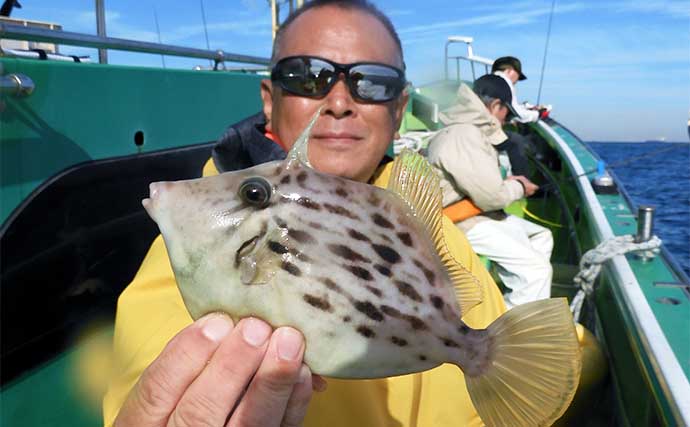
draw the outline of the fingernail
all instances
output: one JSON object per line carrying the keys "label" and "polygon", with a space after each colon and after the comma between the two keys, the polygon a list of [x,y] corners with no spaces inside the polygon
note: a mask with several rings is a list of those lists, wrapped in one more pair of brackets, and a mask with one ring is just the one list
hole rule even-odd
{"label": "fingernail", "polygon": [[249,344],[255,347],[260,347],[266,342],[271,332],[271,327],[264,322],[254,318],[248,318],[244,320],[242,328],[242,334],[245,341]]}
{"label": "fingernail", "polygon": [[303,364],[300,370],[299,377],[297,383],[301,384],[307,381],[311,376],[311,372],[307,366]]}
{"label": "fingernail", "polygon": [[300,333],[294,329],[290,328],[281,328],[278,332],[277,351],[280,358],[287,361],[294,361],[298,356],[302,347],[302,337]]}
{"label": "fingernail", "polygon": [[230,332],[233,326],[231,320],[224,315],[217,313],[212,313],[214,314],[207,315],[202,326],[202,334],[212,341],[218,342]]}

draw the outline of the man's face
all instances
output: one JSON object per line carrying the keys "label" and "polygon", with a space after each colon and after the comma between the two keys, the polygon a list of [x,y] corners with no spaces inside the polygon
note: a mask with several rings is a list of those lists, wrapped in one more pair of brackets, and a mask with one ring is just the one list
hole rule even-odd
{"label": "man's face", "polygon": [[517,83],[519,79],[519,74],[513,67],[509,67],[504,71],[506,75],[513,84]]}
{"label": "man's face", "polygon": [[494,99],[488,107],[489,112],[495,117],[497,118],[502,125],[505,124],[507,115],[509,111],[507,107],[503,102],[498,99]]}
{"label": "man's face", "polygon": [[[320,98],[310,98],[290,94],[268,80],[262,81],[261,89],[268,129],[289,149],[318,109],[323,106],[321,114],[314,127],[308,145],[308,155],[311,163],[317,170],[360,181],[367,181],[373,174],[399,126],[406,106],[408,96],[405,92],[395,100],[384,103],[369,103],[353,99],[345,82],[343,78],[335,84],[328,94]],[[403,65],[394,40],[385,28],[376,18],[356,10],[343,10],[336,7],[326,6],[311,10],[298,17],[283,35],[277,60],[290,56],[301,55],[316,56],[343,64],[365,61],[383,63],[400,69]]]}

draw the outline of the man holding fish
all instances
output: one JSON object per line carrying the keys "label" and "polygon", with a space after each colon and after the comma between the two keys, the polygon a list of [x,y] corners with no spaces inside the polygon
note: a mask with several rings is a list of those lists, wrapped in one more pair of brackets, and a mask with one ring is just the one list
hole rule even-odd
{"label": "man holding fish", "polygon": [[[365,1],[326,1],[312,1],[285,22],[274,43],[272,80],[262,81],[263,119],[237,126],[214,151],[214,165],[207,165],[202,181],[153,184],[145,206],[165,235],[155,241],[135,279],[119,298],[115,335],[117,374],[104,401],[105,425],[135,426],[293,426],[482,425],[457,364],[466,371],[468,382],[481,385],[475,403],[490,407],[483,411],[494,424],[492,391],[482,385],[505,334],[484,329],[504,312],[502,296],[461,233],[413,191],[415,184],[400,177],[413,175],[438,197],[438,183],[418,156],[405,157],[409,162],[382,165],[385,151],[398,128],[407,102],[401,44],[389,20]],[[558,336],[569,350],[560,354],[561,345],[546,346],[551,355],[538,363],[567,354],[573,357],[537,381],[559,380],[556,396],[560,404],[542,408],[550,414],[535,418],[539,425],[559,417],[572,397],[580,369],[575,338],[567,327]],[[216,239],[218,230],[202,231],[210,215],[213,227],[227,227],[228,234]],[[215,170],[228,171],[256,165],[251,170],[212,176]],[[329,379],[328,384],[309,370],[332,377],[377,379]],[[176,203],[180,194],[187,194],[199,203]],[[362,183],[385,186],[390,177],[389,193]],[[551,389],[530,379],[529,387]],[[511,330],[513,319],[504,324]]]}

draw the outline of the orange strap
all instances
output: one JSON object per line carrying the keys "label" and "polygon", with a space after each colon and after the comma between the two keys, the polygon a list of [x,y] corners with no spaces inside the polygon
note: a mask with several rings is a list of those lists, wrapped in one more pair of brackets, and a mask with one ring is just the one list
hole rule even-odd
{"label": "orange strap", "polygon": [[473,201],[468,198],[465,198],[455,203],[450,205],[443,209],[443,214],[447,216],[453,223],[456,223],[480,214],[483,211],[475,205]]}
{"label": "orange strap", "polygon": [[266,129],[265,132],[264,136],[274,142],[282,148],[287,152],[289,151],[284,144],[280,141],[276,135],[275,135]]}

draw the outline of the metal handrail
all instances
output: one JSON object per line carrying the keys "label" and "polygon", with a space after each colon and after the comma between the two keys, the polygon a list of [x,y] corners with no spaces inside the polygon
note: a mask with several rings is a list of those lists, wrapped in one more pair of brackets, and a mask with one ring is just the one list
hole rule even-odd
{"label": "metal handrail", "polygon": [[0,38],[54,43],[77,46],[104,49],[110,49],[175,56],[208,59],[213,60],[217,63],[225,61],[266,65],[270,64],[270,59],[253,56],[228,53],[218,50],[217,51],[184,47],[125,39],[92,35],[80,33],[62,31],[8,24],[0,22]]}
{"label": "metal handrail", "polygon": [[[481,57],[477,55],[474,55],[472,46],[473,38],[471,37],[457,36],[449,36],[445,46],[445,58],[444,67],[446,80],[448,80],[448,59],[456,59],[456,66],[457,80],[460,81],[460,59],[470,62],[472,71],[473,80],[476,80],[475,64],[480,64],[485,66],[485,73],[489,74],[489,67],[493,65],[494,60],[487,58]],[[465,43],[467,47],[467,56],[448,56],[449,45],[454,43]]]}

